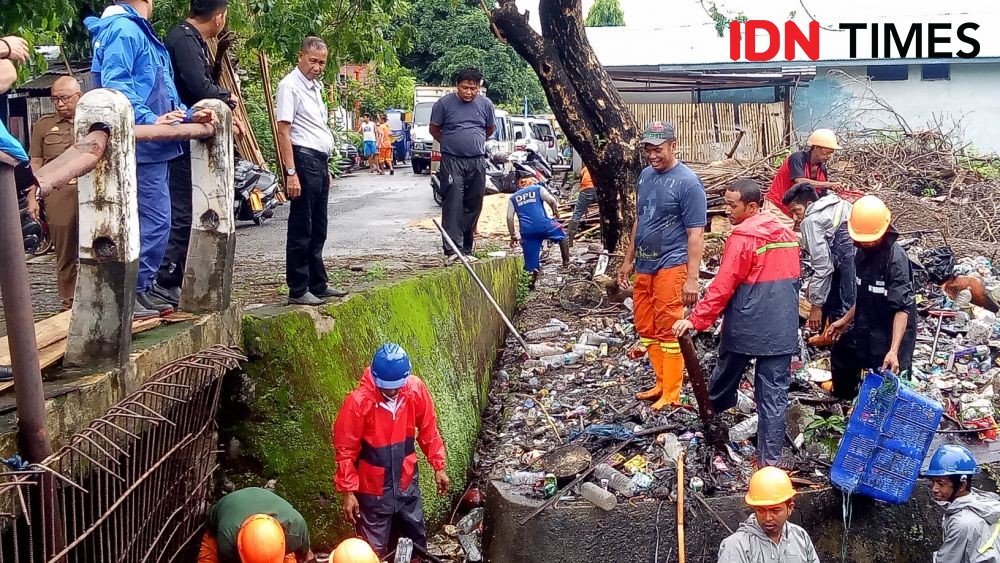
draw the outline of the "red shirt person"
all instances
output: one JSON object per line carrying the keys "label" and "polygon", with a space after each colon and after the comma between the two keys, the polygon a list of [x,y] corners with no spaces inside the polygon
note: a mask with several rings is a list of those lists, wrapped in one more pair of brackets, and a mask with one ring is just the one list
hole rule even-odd
{"label": "red shirt person", "polygon": [[791,211],[781,202],[785,194],[792,186],[802,182],[808,182],[818,189],[839,188],[839,183],[829,181],[826,165],[836,150],[841,148],[837,141],[835,133],[829,129],[817,129],[809,137],[806,143],[810,146],[805,150],[796,152],[789,156],[778,170],[765,197],[764,211],[769,211],[785,226],[792,228],[794,224]]}
{"label": "red shirt person", "polygon": [[411,364],[406,352],[399,344],[387,343],[377,351],[369,368],[365,370],[359,386],[347,396],[336,419],[333,430],[333,443],[337,468],[334,483],[337,491],[344,494],[343,510],[346,519],[357,526],[362,535],[381,557],[393,549],[389,544],[391,537],[406,537],[426,550],[426,530],[417,468],[418,460],[414,445],[418,444],[432,467],[439,495],[447,494],[451,484],[445,469],[445,447],[437,426],[433,400],[425,384],[415,375],[411,375]]}

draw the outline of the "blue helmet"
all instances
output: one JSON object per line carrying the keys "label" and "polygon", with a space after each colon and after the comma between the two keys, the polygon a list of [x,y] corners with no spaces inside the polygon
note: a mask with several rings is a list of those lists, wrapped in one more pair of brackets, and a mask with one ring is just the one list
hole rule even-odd
{"label": "blue helmet", "polygon": [[957,445],[942,445],[935,452],[932,457],[927,470],[922,473],[923,477],[936,477],[968,475],[975,475],[979,473],[979,467],[972,454],[967,448]]}
{"label": "blue helmet", "polygon": [[397,389],[403,386],[411,372],[411,364],[406,352],[400,345],[393,343],[386,343],[379,348],[372,361],[371,370],[376,386],[383,389]]}

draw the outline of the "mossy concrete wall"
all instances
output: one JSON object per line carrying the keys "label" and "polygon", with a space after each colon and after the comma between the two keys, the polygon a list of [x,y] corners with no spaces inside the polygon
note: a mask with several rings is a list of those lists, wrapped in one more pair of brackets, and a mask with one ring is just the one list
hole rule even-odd
{"label": "mossy concrete wall", "polygon": [[[242,442],[242,456],[254,460],[229,473],[236,486],[259,485],[265,479],[276,479],[275,491],[301,511],[309,523],[315,549],[328,548],[352,532],[340,516],[340,499],[332,484],[335,467],[331,439],[332,424],[346,395],[355,388],[374,351],[385,341],[399,342],[409,353],[416,373],[426,382],[436,404],[439,426],[447,446],[447,470],[456,496],[464,490],[487,397],[490,370],[504,335],[504,325],[469,274],[458,265],[350,297],[346,302],[322,308],[278,308],[253,311],[243,319],[244,347],[251,360],[246,366],[249,412],[237,428],[223,429],[224,436],[231,433]],[[476,263],[476,270],[507,314],[514,310],[521,267],[519,260],[507,259]],[[439,497],[434,490],[432,472],[421,454],[420,479],[428,521],[432,526],[448,516],[451,499]]]}

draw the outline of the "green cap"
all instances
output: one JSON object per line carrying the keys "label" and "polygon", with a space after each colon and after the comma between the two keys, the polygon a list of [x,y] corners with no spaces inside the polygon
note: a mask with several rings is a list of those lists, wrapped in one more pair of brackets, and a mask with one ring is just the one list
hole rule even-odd
{"label": "green cap", "polygon": [[654,121],[647,126],[643,134],[641,142],[645,144],[659,145],[667,141],[676,140],[674,125],[669,122],[661,121]]}

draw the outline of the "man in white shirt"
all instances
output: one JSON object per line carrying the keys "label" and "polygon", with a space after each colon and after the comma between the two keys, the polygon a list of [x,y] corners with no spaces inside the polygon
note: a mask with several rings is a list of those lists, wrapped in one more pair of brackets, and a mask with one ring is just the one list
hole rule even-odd
{"label": "man in white shirt", "polygon": [[327,235],[329,190],[333,179],[327,166],[335,143],[328,125],[328,112],[323,95],[324,89],[320,81],[327,61],[328,49],[324,41],[317,37],[307,37],[302,44],[297,67],[282,79],[278,86],[277,97],[278,147],[286,180],[286,192],[291,201],[286,244],[286,280],[289,290],[289,304],[314,305],[324,304],[327,298],[345,296],[346,292],[328,286],[328,278],[323,258],[323,249]]}
{"label": "man in white shirt", "polygon": [[372,120],[370,115],[366,113],[362,118],[361,130],[363,139],[363,155],[369,164],[369,173],[375,173],[380,170],[378,166],[377,127],[376,123]]}

